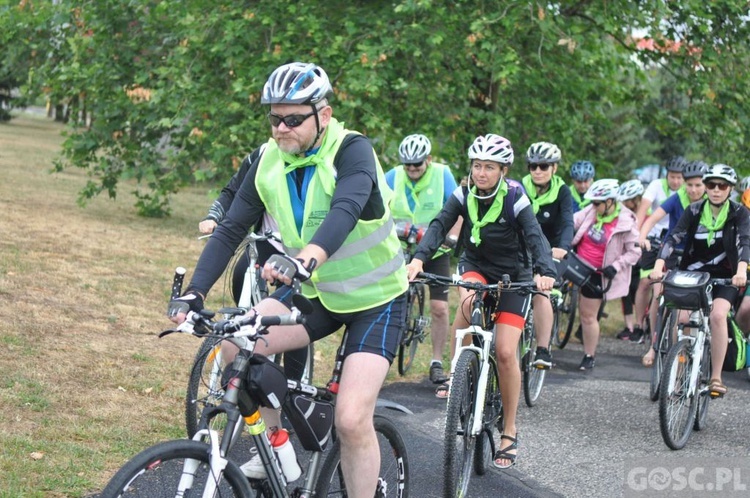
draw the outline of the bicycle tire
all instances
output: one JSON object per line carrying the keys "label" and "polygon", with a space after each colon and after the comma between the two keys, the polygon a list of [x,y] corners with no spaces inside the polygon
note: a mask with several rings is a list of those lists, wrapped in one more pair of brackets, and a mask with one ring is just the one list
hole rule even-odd
{"label": "bicycle tire", "polygon": [[683,448],[691,435],[695,418],[697,405],[694,401],[694,393],[689,392],[689,374],[692,367],[693,359],[689,340],[685,339],[678,342],[671,348],[666,360],[660,383],[659,414],[660,428],[663,440],[668,447],[674,450],[678,450]]}
{"label": "bicycle tire", "polygon": [[542,389],[547,370],[538,368],[534,364],[537,345],[536,335],[533,327],[533,320],[527,320],[525,325],[523,334],[528,337],[529,349],[522,358],[521,363],[523,378],[523,391],[525,401],[528,407],[533,407],[537,402]]}
{"label": "bicycle tire", "polygon": [[496,362],[492,358],[489,362],[490,366],[483,418],[483,429],[476,441],[474,460],[474,470],[477,475],[484,475],[492,464],[495,451],[494,436],[495,427],[501,434],[503,429],[503,409],[501,393],[499,387],[499,376]]}
{"label": "bicycle tire", "polygon": [[664,308],[658,311],[657,318],[658,334],[656,338],[654,361],[651,374],[649,398],[653,401],[659,400],[659,388],[664,364],[672,342],[672,332],[675,328],[677,317],[679,312],[668,308]]}
{"label": "bicycle tire", "polygon": [[[373,420],[381,451],[381,468],[376,496],[380,498],[409,498],[409,464],[406,447],[402,437],[397,427],[390,419],[376,414]],[[343,497],[348,496],[340,466],[340,442],[336,441],[324,461],[317,481],[315,497]]]}
{"label": "bicycle tire", "polygon": [[706,428],[707,424],[709,402],[711,398],[709,392],[709,388],[711,372],[711,352],[710,341],[706,339],[704,346],[696,396],[696,404],[697,402],[696,414],[693,430],[700,431]]}
{"label": "bicycle tire", "polygon": [[[191,487],[184,496],[201,496],[205,483],[211,475],[209,466],[210,448],[208,444],[187,440],[176,440],[161,443],[146,449],[127,462],[111,479],[101,494],[100,498],[134,498],[143,497],[154,498],[182,496],[178,491],[178,485],[185,476],[184,469],[185,460],[189,459],[197,461],[198,465],[194,472],[193,485],[198,485],[199,490]],[[215,496],[228,497],[249,497],[253,495],[247,479],[236,464],[230,461],[219,477],[219,486]]]}
{"label": "bicycle tire", "polygon": [[463,350],[459,356],[452,379],[447,407],[444,446],[444,497],[453,498],[457,496],[466,496],[470,479],[474,454],[475,437],[470,434],[470,429],[473,423],[473,412],[477,402],[476,398],[478,378],[478,357],[475,351]]}
{"label": "bicycle tire", "polygon": [[401,376],[406,375],[413,363],[419,343],[424,340],[424,331],[425,323],[424,314],[425,296],[424,285],[419,283],[411,283],[409,287],[407,298],[407,306],[405,320],[405,327],[403,337],[399,346],[398,357],[398,371]]}
{"label": "bicycle tire", "polygon": [[[223,365],[221,365],[220,340],[215,338],[206,338],[201,345],[196,354],[188,381],[185,406],[186,429],[188,438],[192,438],[197,430],[203,410],[206,405],[217,406],[223,399],[224,390],[221,385],[221,379],[223,371]],[[220,423],[218,417],[216,422],[212,428],[218,428]]]}
{"label": "bicycle tire", "polygon": [[577,305],[578,289],[569,282],[566,282],[562,285],[567,285],[568,289],[563,295],[563,300],[559,310],[558,326],[557,333],[552,336],[554,345],[560,349],[564,349],[570,338],[574,328],[577,311]]}

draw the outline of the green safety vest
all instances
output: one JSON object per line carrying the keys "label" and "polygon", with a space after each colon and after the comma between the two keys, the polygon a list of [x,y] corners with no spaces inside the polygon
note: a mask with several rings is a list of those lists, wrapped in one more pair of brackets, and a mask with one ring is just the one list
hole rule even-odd
{"label": "green safety vest", "polygon": [[412,182],[406,174],[402,165],[395,168],[394,187],[394,197],[389,205],[395,220],[407,220],[419,226],[426,226],[436,217],[443,207],[444,191],[444,176],[447,166],[437,163],[431,163],[421,178],[414,184],[412,194],[415,205],[414,212],[411,211],[406,194],[409,189],[406,182]]}
{"label": "green safety vest", "polygon": [[[314,270],[310,279],[302,284],[302,294],[309,298],[318,298],[329,312],[348,313],[369,309],[388,302],[406,291],[408,285],[402,252],[388,205],[388,188],[379,162],[375,156],[379,187],[384,198],[385,212],[380,219],[364,221],[360,219],[337,251],[332,254],[324,264]],[[269,214],[277,221],[285,252],[293,258],[309,243],[329,211],[332,197],[336,186],[336,173],[334,159],[345,137],[352,132],[341,128],[335,145],[326,157],[322,157],[309,184],[305,200],[302,231],[298,232],[292,209],[284,171],[285,165],[275,140],[271,139],[259,163],[255,181],[257,190]]]}

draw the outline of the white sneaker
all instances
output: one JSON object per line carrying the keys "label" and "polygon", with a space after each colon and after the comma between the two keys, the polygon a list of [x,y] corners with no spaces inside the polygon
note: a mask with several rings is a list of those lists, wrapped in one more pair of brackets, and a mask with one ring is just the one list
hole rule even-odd
{"label": "white sneaker", "polygon": [[257,448],[252,448],[251,453],[253,454],[252,458],[241,466],[240,469],[247,478],[257,480],[266,478],[267,474],[262,462],[260,455],[257,452]]}

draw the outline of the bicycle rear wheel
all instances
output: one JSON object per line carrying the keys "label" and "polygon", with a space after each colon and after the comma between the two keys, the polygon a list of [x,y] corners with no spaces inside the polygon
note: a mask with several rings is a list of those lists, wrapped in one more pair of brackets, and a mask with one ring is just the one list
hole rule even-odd
{"label": "bicycle rear wheel", "polygon": [[444,470],[445,474],[444,489],[444,497],[449,498],[466,496],[471,474],[476,437],[470,433],[473,422],[473,412],[477,402],[477,397],[479,366],[477,354],[470,350],[463,350],[457,361],[451,384],[447,408],[444,447]]}
{"label": "bicycle rear wheel", "polygon": [[488,376],[488,383],[485,401],[483,420],[483,428],[476,441],[474,460],[474,471],[479,475],[484,475],[492,462],[495,451],[494,438],[494,430],[495,428],[502,433],[503,425],[502,400],[499,388],[499,377],[496,363],[493,358],[489,360],[490,370]]}
{"label": "bicycle rear wheel", "polygon": [[237,465],[230,460],[222,473],[213,476],[209,464],[210,448],[207,444],[186,440],[177,440],[158,444],[145,450],[126,463],[112,478],[101,494],[101,498],[132,498],[143,497],[154,498],[182,496],[202,496],[207,484],[212,482],[217,484],[215,497],[252,497],[252,491],[247,480]]}
{"label": "bicycle rear wheel", "polygon": [[[408,498],[409,494],[409,464],[405,444],[395,424],[387,418],[376,414],[373,420],[380,450],[380,468],[378,485],[375,496],[377,498],[393,497]],[[323,464],[317,481],[316,492],[316,497],[343,497],[348,496],[340,464],[340,448],[338,440],[331,449]]]}
{"label": "bicycle rear wheel", "polygon": [[[203,410],[206,406],[218,406],[223,398],[224,390],[221,384],[222,376],[225,366],[221,351],[221,340],[214,338],[206,338],[196,354],[190,375],[187,388],[185,410],[186,426],[188,438],[192,438],[197,430]],[[223,425],[223,416],[217,416],[212,424],[211,428],[220,429]]]}
{"label": "bicycle rear wheel", "polygon": [[528,407],[533,407],[538,399],[542,389],[547,370],[538,368],[534,364],[537,345],[537,341],[533,325],[533,320],[527,320],[523,333],[528,338],[529,348],[520,361],[523,375],[523,389],[525,401]]}
{"label": "bicycle rear wheel", "polygon": [[679,311],[666,308],[662,308],[657,315],[657,322],[658,332],[655,341],[654,347],[655,353],[650,382],[650,399],[656,402],[659,398],[659,389],[662,373],[667,355],[672,343],[672,335],[674,332]]}
{"label": "bicycle rear wheel", "polygon": [[660,383],[659,414],[661,434],[665,443],[670,449],[677,450],[684,448],[691,434],[696,413],[695,393],[690,392],[689,379],[694,359],[692,355],[690,340],[681,340],[671,348],[664,365],[664,369]]}
{"label": "bicycle rear wheel", "polygon": [[411,283],[409,287],[407,298],[407,307],[405,321],[405,328],[401,343],[399,347],[398,356],[398,370],[400,375],[405,375],[412,365],[419,343],[423,341],[425,336],[425,332],[426,320],[424,315],[425,293],[424,285],[419,283]]}
{"label": "bicycle rear wheel", "polygon": [[567,281],[563,283],[562,294],[562,303],[558,308],[556,313],[557,327],[556,332],[552,336],[553,344],[561,350],[567,345],[574,328],[577,309],[578,293],[578,289],[571,283]]}

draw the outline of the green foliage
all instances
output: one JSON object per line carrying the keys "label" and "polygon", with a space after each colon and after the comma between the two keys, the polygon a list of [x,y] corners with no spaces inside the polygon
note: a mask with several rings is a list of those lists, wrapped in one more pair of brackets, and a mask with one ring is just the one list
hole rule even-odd
{"label": "green foliage", "polygon": [[[348,126],[369,135],[386,168],[397,164],[396,147],[404,135],[420,131],[433,139],[435,155],[465,171],[465,150],[477,134],[493,132],[507,136],[515,146],[519,166],[527,146],[541,140],[556,142],[563,151],[563,167],[580,158],[592,159],[602,173],[625,178],[636,167],[678,154],[741,165],[748,127],[748,31],[742,6],[733,1],[631,2],[564,1],[555,3],[434,0],[297,2],[273,0],[246,1],[148,0],[134,2],[82,0],[53,4],[4,2],[6,13],[0,24],[10,34],[0,38],[18,54],[29,53],[27,95],[43,92],[54,102],[65,101],[74,112],[58,170],[74,165],[87,170],[91,181],[81,193],[81,203],[103,192],[114,198],[121,179],[136,179],[136,205],[140,213],[156,217],[169,213],[169,196],[191,181],[225,182],[247,152],[268,139],[268,125],[258,101],[263,82],[276,66],[294,60],[314,61],[326,69],[335,87],[334,111]],[[651,50],[637,50],[633,32],[649,33],[655,43]],[[514,176],[523,175],[523,167],[515,166]]]}

